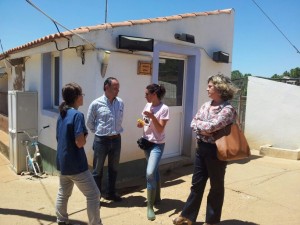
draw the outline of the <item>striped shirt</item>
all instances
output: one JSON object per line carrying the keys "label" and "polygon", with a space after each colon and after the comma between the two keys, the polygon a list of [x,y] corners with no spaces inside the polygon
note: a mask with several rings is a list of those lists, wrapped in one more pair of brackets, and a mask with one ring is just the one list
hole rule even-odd
{"label": "striped shirt", "polygon": [[87,126],[95,135],[100,136],[108,136],[115,135],[119,134],[123,132],[122,124],[123,118],[124,104],[121,98],[117,97],[114,99],[112,103],[109,100],[105,95],[104,95],[94,100],[90,105],[88,110],[87,119]]}

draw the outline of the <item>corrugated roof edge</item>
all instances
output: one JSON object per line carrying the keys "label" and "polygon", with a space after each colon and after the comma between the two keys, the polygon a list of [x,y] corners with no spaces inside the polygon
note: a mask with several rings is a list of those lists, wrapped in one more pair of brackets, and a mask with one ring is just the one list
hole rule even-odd
{"label": "corrugated roof edge", "polygon": [[[231,14],[234,9],[230,8],[232,9],[214,10],[216,11],[200,12],[180,14],[171,16],[153,18],[137,20],[132,20],[121,22],[109,23],[92,26],[81,27],[71,30],[73,32],[79,34],[86,33],[95,30],[110,29],[118,27],[129,26],[148,24],[152,23],[161,22],[165,22],[174,20],[178,20],[192,17],[203,16],[215,15],[222,14]],[[51,34],[35,40],[27,43],[23,45],[10,49],[2,54],[0,54],[0,60],[1,60],[9,56],[9,54],[12,54],[36,47],[63,37],[66,37],[74,35],[69,31],[59,33]]]}

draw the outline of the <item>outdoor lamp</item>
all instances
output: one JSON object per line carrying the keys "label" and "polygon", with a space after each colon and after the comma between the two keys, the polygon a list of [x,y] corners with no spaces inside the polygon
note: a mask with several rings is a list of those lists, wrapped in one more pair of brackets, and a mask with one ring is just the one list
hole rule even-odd
{"label": "outdoor lamp", "polygon": [[78,57],[80,57],[82,61],[82,66],[85,62],[85,57],[84,46],[80,46],[76,47],[76,53]]}
{"label": "outdoor lamp", "polygon": [[110,54],[111,52],[106,50],[105,52],[104,50],[103,57],[101,64],[101,76],[104,77],[106,73],[107,68],[110,56]]}

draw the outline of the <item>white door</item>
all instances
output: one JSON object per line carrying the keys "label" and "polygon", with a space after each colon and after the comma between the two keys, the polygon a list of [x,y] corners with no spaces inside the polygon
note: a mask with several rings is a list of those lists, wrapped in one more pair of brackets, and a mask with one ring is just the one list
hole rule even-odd
{"label": "white door", "polygon": [[163,100],[164,103],[169,106],[170,112],[170,119],[167,124],[165,132],[166,134],[166,143],[163,156],[162,158],[168,158],[181,155],[182,145],[182,137],[183,109],[184,101],[183,103],[184,95],[184,79],[186,60],[185,56],[171,56],[161,56],[160,58],[158,80],[159,84],[163,84],[166,90],[165,96]]}

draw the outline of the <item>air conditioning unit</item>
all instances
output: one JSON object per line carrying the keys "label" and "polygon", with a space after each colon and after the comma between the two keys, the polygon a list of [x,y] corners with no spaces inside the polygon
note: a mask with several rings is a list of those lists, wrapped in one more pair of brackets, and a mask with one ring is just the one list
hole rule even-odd
{"label": "air conditioning unit", "polygon": [[215,62],[228,63],[229,61],[229,54],[221,51],[217,51],[219,52],[214,52],[213,55],[213,59]]}
{"label": "air conditioning unit", "polygon": [[138,37],[128,36],[123,35],[119,35],[117,38],[117,40],[116,47],[119,49],[125,49],[133,51],[144,51],[153,52],[154,39]]}

